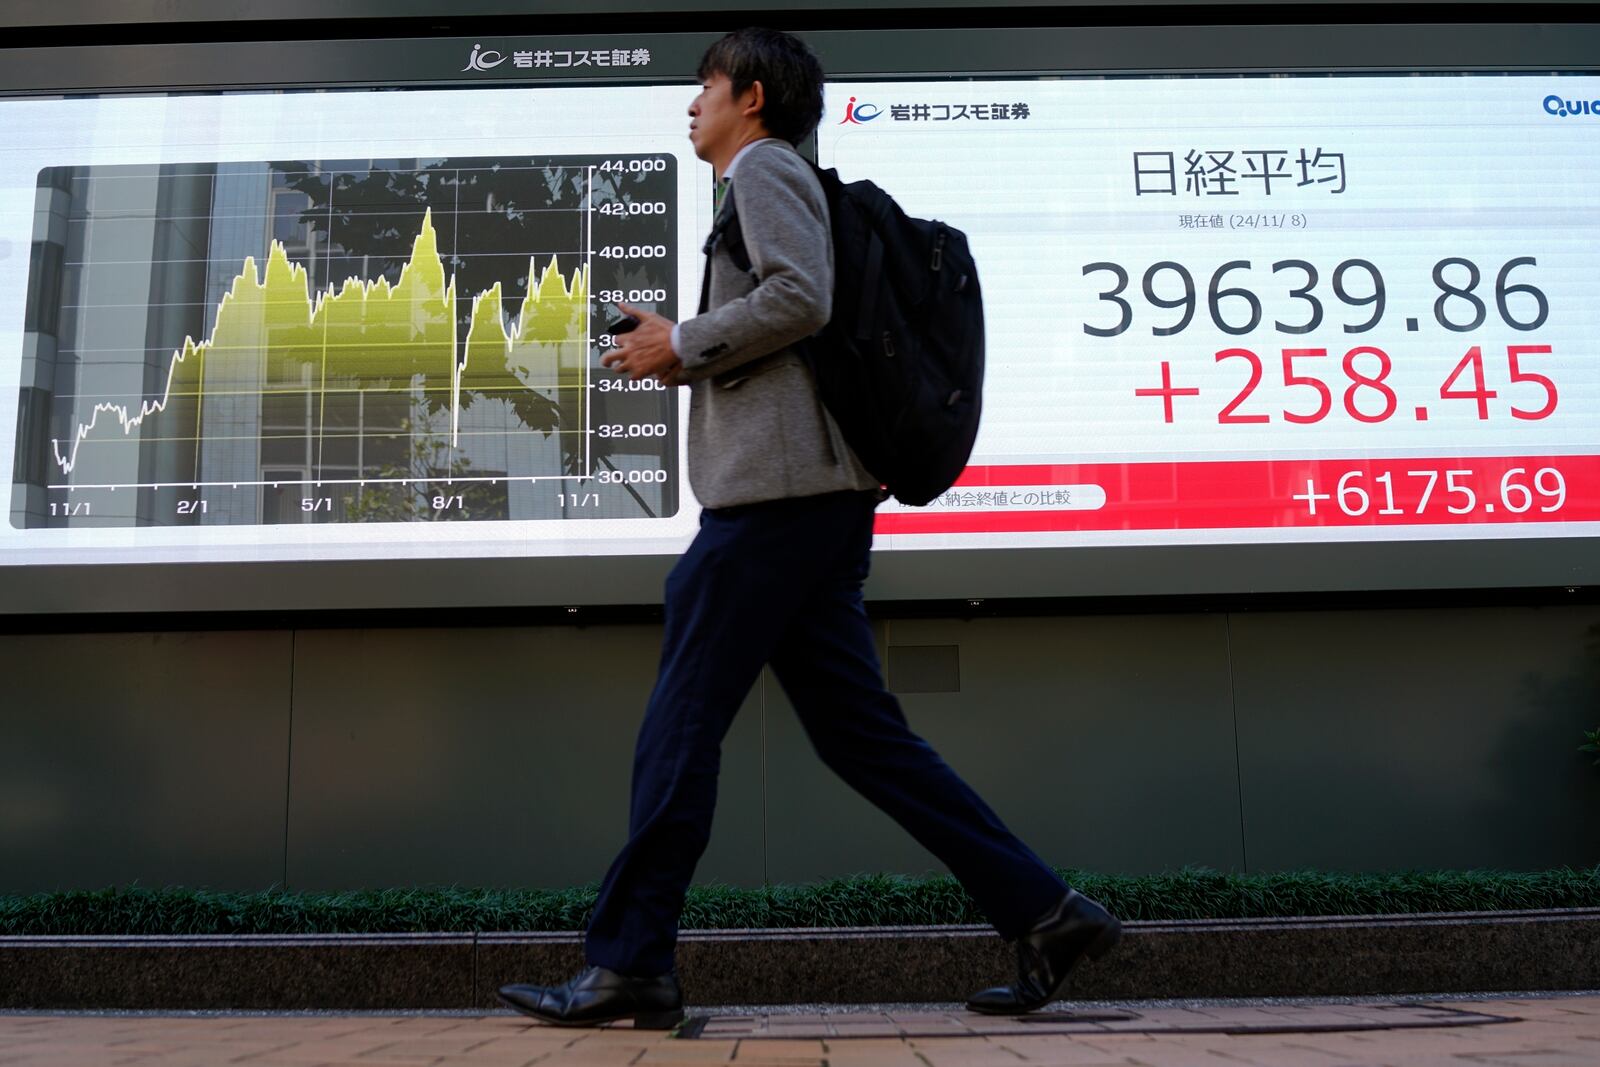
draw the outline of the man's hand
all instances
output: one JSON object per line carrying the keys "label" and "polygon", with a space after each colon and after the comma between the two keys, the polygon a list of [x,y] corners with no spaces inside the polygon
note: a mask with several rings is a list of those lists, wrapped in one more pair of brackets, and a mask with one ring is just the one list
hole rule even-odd
{"label": "man's hand", "polygon": [[640,323],[635,329],[616,336],[616,346],[602,357],[602,364],[635,380],[654,378],[667,385],[683,384],[682,365],[670,346],[673,322],[657,314],[619,302],[615,304],[620,311],[637,319]]}

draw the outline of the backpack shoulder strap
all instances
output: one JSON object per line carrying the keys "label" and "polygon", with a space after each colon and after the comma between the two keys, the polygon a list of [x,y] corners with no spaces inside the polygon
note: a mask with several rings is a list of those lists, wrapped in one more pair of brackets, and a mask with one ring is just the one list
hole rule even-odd
{"label": "backpack shoulder strap", "polygon": [[709,298],[710,269],[711,258],[719,242],[724,244],[736,267],[742,271],[749,272],[752,265],[743,239],[738,217],[734,188],[729,184],[723,206],[714,225],[701,250],[706,257],[705,275],[703,280],[700,315],[706,313]]}

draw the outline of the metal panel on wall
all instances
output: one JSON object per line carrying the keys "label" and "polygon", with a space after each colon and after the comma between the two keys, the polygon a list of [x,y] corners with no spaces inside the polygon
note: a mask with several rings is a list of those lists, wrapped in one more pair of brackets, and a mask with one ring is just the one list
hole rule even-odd
{"label": "metal panel on wall", "polygon": [[1463,611],[1419,610],[1380,612],[1234,614],[1231,618],[1246,845],[1251,869],[1535,868],[1592,865],[1600,854],[1600,774],[1577,749],[1585,729],[1593,729],[1600,686],[1600,612],[1589,606]]}
{"label": "metal panel on wall", "polygon": [[284,632],[174,633],[11,635],[0,641],[0,672],[8,681],[0,724],[0,894],[132,884],[258,891],[283,880],[284,804],[288,777],[291,634]]}
{"label": "metal panel on wall", "polygon": [[[599,882],[627,835],[633,745],[659,656],[659,629],[644,625],[597,628],[574,627],[303,631],[296,635],[293,752],[288,831],[288,882],[296,890],[331,890],[378,885],[438,885],[557,887]],[[761,722],[749,701],[724,742],[719,809],[699,878],[748,885],[762,882]]]}
{"label": "metal panel on wall", "polygon": [[[1056,866],[1139,873],[1192,864],[1235,870],[1243,868],[1232,710],[1223,617],[1208,615],[1159,615],[1063,619],[896,620],[886,624],[888,646],[958,646],[960,659],[960,692],[908,693],[898,697],[910,723],[1044,861]],[[853,792],[817,760],[780,688],[769,680],[765,689],[769,718],[768,856],[772,879],[779,882],[864,871],[915,872],[942,868],[900,828]]]}

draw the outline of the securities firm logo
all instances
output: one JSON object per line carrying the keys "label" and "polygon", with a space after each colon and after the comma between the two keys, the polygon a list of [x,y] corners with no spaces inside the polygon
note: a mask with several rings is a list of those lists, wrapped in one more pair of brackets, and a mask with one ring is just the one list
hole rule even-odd
{"label": "securities firm logo", "polygon": [[1027,103],[982,102],[946,104],[892,104],[886,109],[875,104],[859,102],[857,97],[850,97],[843,118],[836,124],[859,126],[887,115],[893,123],[910,122],[918,123],[1023,121],[1031,118],[1031,106]]}
{"label": "securities firm logo", "polygon": [[847,105],[844,117],[838,124],[845,124],[860,125],[881,117],[883,113],[877,106],[869,103],[858,104],[857,97],[851,96]]}
{"label": "securities firm logo", "polygon": [[472,50],[467,67],[462,68],[463,72],[472,71],[486,71],[498,66],[505,61],[508,57],[497,51],[493,50],[483,51],[481,44],[475,44]]}
{"label": "securities firm logo", "polygon": [[576,49],[539,49],[517,50],[507,53],[492,49],[484,49],[481,44],[474,44],[467,65],[461,72],[490,71],[509,60],[518,69],[563,69],[581,67],[607,68],[612,67],[640,67],[649,65],[652,57],[647,48],[596,48],[584,50]]}
{"label": "securities firm logo", "polygon": [[1600,100],[1565,100],[1560,96],[1553,94],[1543,98],[1543,108],[1547,114],[1556,117],[1587,116],[1600,118]]}

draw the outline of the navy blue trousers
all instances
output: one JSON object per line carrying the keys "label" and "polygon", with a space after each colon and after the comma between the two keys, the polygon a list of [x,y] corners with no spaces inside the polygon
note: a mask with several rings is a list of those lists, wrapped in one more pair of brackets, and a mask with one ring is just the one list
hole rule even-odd
{"label": "navy blue trousers", "polygon": [[860,794],[888,814],[952,871],[1003,937],[1014,938],[1061,898],[1067,887],[907,724],[898,702],[884,685],[860,591],[868,570],[876,492],[844,492],[702,511],[699,533],[666,580],[664,641],[659,673],[635,745],[628,840],[607,872],[586,935],[586,961],[625,974],[648,978],[671,971],[685,891],[710,836],[723,738],[764,664],[770,664],[820,759]]}

